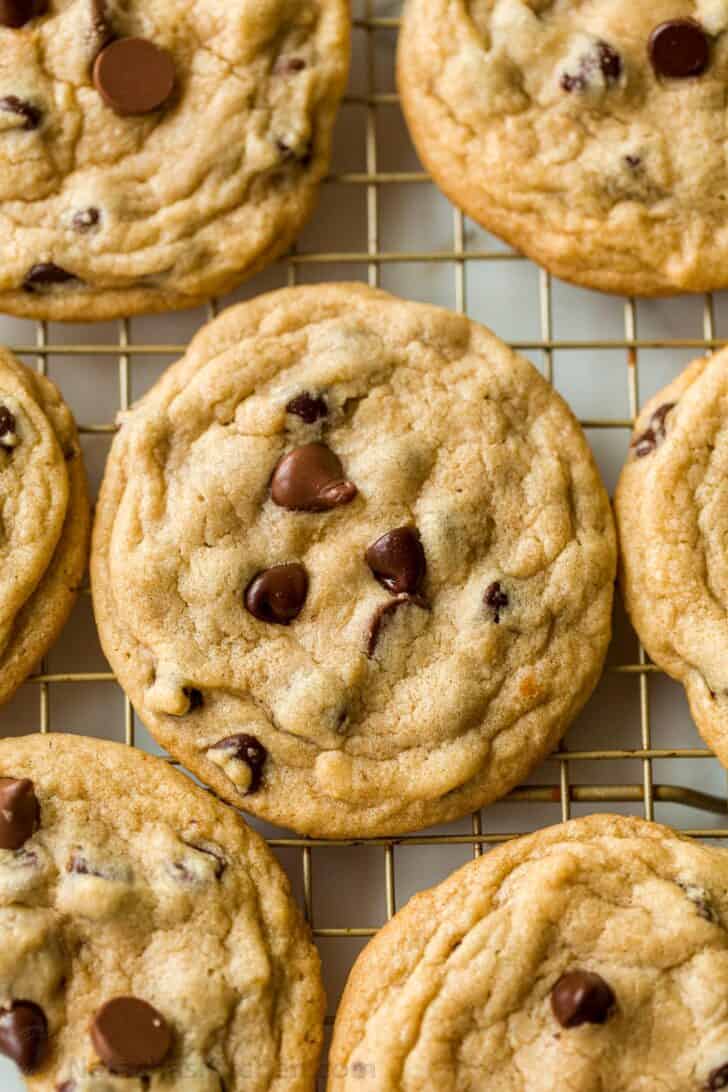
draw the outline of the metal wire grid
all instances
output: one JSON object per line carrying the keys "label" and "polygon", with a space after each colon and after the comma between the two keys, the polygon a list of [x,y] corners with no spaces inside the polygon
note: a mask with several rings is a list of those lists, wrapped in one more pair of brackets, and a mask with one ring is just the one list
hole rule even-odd
{"label": "metal wire grid", "polygon": [[[611,667],[616,673],[634,677],[639,690],[640,746],[634,749],[568,750],[563,746],[550,760],[559,766],[559,785],[516,789],[507,799],[524,804],[560,803],[562,819],[569,819],[573,804],[589,804],[598,809],[613,803],[641,803],[645,819],[653,819],[655,803],[673,803],[728,816],[728,800],[687,788],[654,783],[653,762],[659,759],[712,759],[708,749],[684,747],[659,750],[652,745],[649,680],[657,670],[640,647],[637,661]],[[382,267],[389,263],[449,263],[454,269],[455,306],[460,313],[467,310],[467,263],[525,261],[520,254],[492,249],[466,249],[464,214],[452,209],[452,249],[440,252],[426,251],[388,252],[380,250],[380,191],[382,186],[419,185],[432,181],[425,172],[389,172],[378,169],[377,108],[398,102],[396,94],[375,93],[374,69],[377,32],[397,29],[400,19],[375,15],[375,0],[364,0],[364,18],[355,20],[355,26],[364,32],[369,93],[365,97],[349,96],[346,102],[363,107],[366,113],[366,170],[362,173],[339,173],[327,181],[366,188],[367,250],[361,253],[295,252],[286,259],[288,284],[295,285],[302,265],[366,265],[369,285],[378,286]],[[531,341],[511,342],[513,348],[540,352],[546,377],[553,380],[553,357],[556,350],[620,349],[625,352],[629,418],[581,419],[585,429],[631,430],[639,408],[639,353],[648,349],[692,349],[708,353],[727,342],[716,337],[714,301],[709,294],[703,304],[703,338],[647,340],[638,337],[636,303],[631,298],[624,301],[624,337],[620,339],[558,340],[553,337],[552,284],[550,274],[540,271],[540,338]],[[304,910],[316,938],[366,938],[376,933],[377,927],[318,927],[314,919],[313,890],[313,851],[321,847],[360,846],[381,847],[384,867],[385,914],[389,920],[396,911],[396,849],[408,846],[470,846],[476,858],[488,847],[516,835],[484,832],[481,812],[473,814],[470,833],[453,834],[426,833],[395,838],[387,837],[345,842],[282,836],[268,839],[272,847],[300,850]],[[36,324],[36,343],[11,346],[16,353],[34,357],[38,371],[45,375],[49,356],[115,357],[118,362],[119,409],[129,408],[134,357],[159,357],[182,354],[187,346],[179,344],[144,344],[131,342],[129,320],[118,321],[118,342],[78,345],[50,343],[47,323]],[[617,785],[573,785],[569,769],[576,760],[587,763],[629,759],[641,762],[642,780]],[[45,661],[27,684],[37,686],[39,697],[38,730],[44,734],[51,729],[50,686],[116,681],[109,672],[48,673]],[[131,703],[124,697],[123,738],[127,745],[135,745],[135,723]],[[702,839],[728,839],[728,825],[685,831]],[[80,433],[88,435],[114,433],[114,423],[80,424]],[[207,305],[210,319],[217,313],[217,300]]]}

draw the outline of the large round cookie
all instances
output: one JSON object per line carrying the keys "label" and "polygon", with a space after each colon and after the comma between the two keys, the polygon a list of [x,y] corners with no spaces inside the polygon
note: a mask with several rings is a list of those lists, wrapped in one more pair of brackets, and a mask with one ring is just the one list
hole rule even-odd
{"label": "large round cookie", "polygon": [[605,291],[649,295],[718,289],[728,285],[728,225],[725,214],[728,171],[723,152],[728,74],[728,2],[722,0],[407,0],[400,45],[399,81],[405,110],[418,152],[440,186],[467,214],[562,278]]}
{"label": "large round cookie", "polygon": [[0,542],[0,703],[7,701],[56,640],[71,611],[86,568],[90,522],[85,472],[75,423],[56,386],[0,349],[0,491],[3,499]]}
{"label": "large round cookie", "polygon": [[553,748],[599,678],[609,636],[616,549],[609,503],[584,436],[566,405],[534,368],[484,329],[459,316],[349,284],[289,289],[232,309],[200,333],[185,356],[120,423],[97,508],[92,568],[95,610],[105,652],[142,718],[159,741],[222,796],[262,816],[304,832],[340,837],[402,831],[456,818],[506,792]]}
{"label": "large round cookie", "polygon": [[728,895],[728,854],[680,838],[666,828],[632,819],[598,815],[518,839],[465,866],[437,888],[417,896],[372,940],[355,965],[338,1013],[330,1061],[329,1092],[525,1092],[602,1092],[714,1092],[728,1083]]}
{"label": "large round cookie", "polygon": [[692,713],[702,734],[724,764],[728,765],[728,498],[728,350],[697,361],[646,405],[637,423],[628,461],[620,478],[615,504],[621,542],[622,584],[627,607],[637,631],[653,661],[685,686]]}
{"label": "large round cookie", "polygon": [[140,312],[188,307],[213,294],[227,291],[288,248],[311,212],[318,184],[327,171],[334,118],[348,70],[349,18],[347,0],[144,0],[1,0],[0,15],[0,310],[31,317],[86,321]]}
{"label": "large round cookie", "polygon": [[53,1092],[313,1092],[321,1042],[324,1002],[318,958],[281,869],[261,839],[234,813],[161,760],[122,746],[74,736],[34,736],[0,743],[0,1050],[20,1064],[32,1090]]}

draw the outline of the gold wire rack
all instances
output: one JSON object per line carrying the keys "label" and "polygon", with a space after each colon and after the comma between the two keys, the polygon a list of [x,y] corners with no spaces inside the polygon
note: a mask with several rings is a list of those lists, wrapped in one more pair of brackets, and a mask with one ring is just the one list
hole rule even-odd
{"label": "gold wire rack", "polygon": [[[682,759],[715,761],[710,751],[701,747],[655,748],[650,707],[650,680],[658,672],[640,647],[635,661],[613,665],[608,671],[634,678],[639,696],[639,745],[631,749],[568,750],[565,744],[550,759],[559,773],[555,785],[521,787],[510,794],[508,802],[526,805],[560,805],[561,819],[569,819],[574,805],[589,805],[594,810],[609,810],[610,805],[638,805],[646,819],[654,818],[656,804],[670,804],[725,818],[721,825],[689,828],[685,833],[703,839],[728,839],[728,797],[655,780],[653,765],[658,760]],[[353,20],[364,54],[368,94],[348,96],[347,103],[365,110],[365,171],[333,173],[326,183],[364,188],[366,204],[366,250],[335,252],[314,249],[289,255],[284,264],[286,282],[295,285],[304,266],[341,267],[365,266],[368,283],[378,287],[383,268],[396,263],[447,264],[453,268],[455,309],[466,313],[468,306],[467,266],[475,262],[525,262],[520,254],[493,248],[470,249],[466,244],[465,218],[459,210],[452,208],[452,247],[444,250],[386,251],[380,247],[380,199],[383,187],[432,184],[425,172],[380,170],[377,130],[379,108],[397,105],[397,94],[376,92],[375,67],[378,35],[397,32],[399,17],[377,15],[378,0],[362,0],[362,17]],[[553,380],[554,354],[562,350],[618,350],[624,352],[629,417],[582,418],[583,427],[594,430],[631,430],[639,408],[639,361],[642,351],[665,349],[709,353],[727,342],[716,336],[715,300],[708,294],[702,302],[702,338],[648,339],[639,338],[637,301],[627,298],[623,305],[623,337],[560,341],[553,336],[553,294],[550,274],[539,271],[540,337],[509,343],[516,349],[540,354],[545,376]],[[315,921],[313,854],[317,849],[346,846],[382,849],[384,872],[384,913],[389,919],[397,910],[395,856],[404,846],[470,846],[474,857],[515,834],[486,832],[481,813],[475,813],[466,833],[430,833],[342,842],[281,835],[269,838],[272,847],[300,852],[300,872],[305,912],[316,938],[366,938],[376,933],[378,925],[322,927]],[[165,358],[183,354],[185,344],[135,342],[130,335],[131,323],[126,319],[118,321],[116,341],[73,344],[50,340],[48,324],[37,322],[35,344],[17,343],[10,348],[33,360],[44,375],[51,357],[115,358],[118,363],[118,404],[122,411],[130,405],[133,362],[138,358]],[[51,730],[50,687],[90,683],[117,684],[110,671],[49,673],[45,661],[25,685],[38,688],[39,697],[38,730],[44,733]],[[603,763],[607,760],[638,762],[642,775],[622,784],[572,784],[571,770],[574,763]],[[127,698],[123,700],[123,740],[130,746],[136,743],[134,712]],[[86,436],[112,434],[117,426],[107,423],[80,423],[80,432]],[[208,305],[209,319],[218,312],[217,300]]]}

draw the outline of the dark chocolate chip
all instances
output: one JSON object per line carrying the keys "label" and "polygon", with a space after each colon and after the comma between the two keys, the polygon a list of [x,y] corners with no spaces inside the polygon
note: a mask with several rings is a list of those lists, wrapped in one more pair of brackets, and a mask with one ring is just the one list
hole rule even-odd
{"label": "dark chocolate chip", "polygon": [[241,733],[227,737],[213,746],[212,750],[227,752],[233,758],[244,763],[249,767],[251,775],[251,781],[247,790],[248,794],[256,792],[261,785],[263,770],[267,757],[268,752],[258,739],[248,734]]}
{"label": "dark chocolate chip", "polygon": [[38,828],[40,819],[40,809],[32,780],[25,779],[0,778],[0,848],[4,849],[17,850],[29,839]]}
{"label": "dark chocolate chip", "polygon": [[728,1062],[726,1064],[713,1070],[710,1074],[706,1088],[707,1092],[714,1092],[721,1089],[728,1088]]}
{"label": "dark chocolate chip", "polygon": [[26,131],[32,131],[38,129],[40,125],[42,117],[42,111],[36,106],[26,100],[21,99],[14,95],[10,95],[0,98],[0,111],[13,114],[23,119],[23,124],[21,128]]}
{"label": "dark chocolate chip", "polygon": [[416,527],[406,526],[385,533],[368,548],[365,555],[366,561],[375,577],[384,587],[395,594],[415,594],[420,591],[426,572],[426,560],[419,533]]}
{"label": "dark chocolate chip", "polygon": [[257,574],[247,587],[244,597],[245,608],[257,619],[270,624],[289,625],[299,616],[305,604],[308,591],[308,575],[304,566],[298,563],[290,563],[272,567]]}
{"label": "dark chocolate chip", "polygon": [[380,605],[370,623],[367,641],[367,657],[373,658],[380,636],[385,625],[398,610],[402,606],[406,604],[412,604],[424,610],[430,610],[429,604],[421,596],[402,594],[391,600]]}
{"label": "dark chocolate chip", "polygon": [[75,230],[82,234],[88,233],[100,224],[101,217],[100,212],[97,208],[91,207],[79,211],[75,213],[72,219],[72,225]]}
{"label": "dark chocolate chip", "polygon": [[14,434],[16,429],[17,422],[15,416],[6,406],[0,405],[0,438],[10,434]]}
{"label": "dark chocolate chip", "polygon": [[553,988],[551,995],[552,1011],[563,1028],[574,1028],[587,1023],[601,1025],[606,1022],[615,1004],[615,995],[606,981],[598,974],[582,970],[574,970],[563,975]]}
{"label": "dark chocolate chip", "polygon": [[33,291],[39,288],[50,287],[70,282],[77,279],[75,275],[50,262],[45,262],[34,265],[28,272],[23,283],[23,288],[27,291]]}
{"label": "dark chocolate chip", "polygon": [[503,590],[500,582],[493,582],[486,590],[483,597],[485,605],[493,612],[495,624],[500,624],[501,612],[509,607],[509,597]]}
{"label": "dark chocolate chip", "polygon": [[323,443],[311,443],[294,449],[281,458],[274,471],[271,483],[271,496],[276,504],[287,509],[317,512],[329,510],[353,501],[358,491],[356,486],[345,478],[341,460]]}
{"label": "dark chocolate chip", "polygon": [[303,392],[289,401],[286,407],[287,412],[301,418],[305,423],[312,424],[328,415],[328,407],[325,399],[321,396],[315,396],[308,392]]}
{"label": "dark chocolate chip", "polygon": [[187,712],[192,712],[203,706],[204,702],[204,698],[202,693],[199,689],[192,687],[184,687],[183,692],[189,701],[189,706]]}
{"label": "dark chocolate chip", "polygon": [[666,419],[671,410],[675,408],[675,403],[668,403],[661,406],[652,414],[648,428],[632,444],[636,457],[642,458],[652,453],[666,437]]}
{"label": "dark chocolate chip", "polygon": [[98,55],[94,64],[93,75],[95,86],[105,103],[120,116],[135,116],[149,114],[161,108],[171,96],[175,86],[176,76],[174,60],[169,52],[146,39],[131,37],[116,40],[104,48]]}
{"label": "dark chocolate chip", "polygon": [[0,0],[0,26],[16,29],[21,27],[34,18],[45,13],[47,9],[47,0]]}
{"label": "dark chocolate chip", "polygon": [[621,57],[612,46],[603,41],[597,41],[591,51],[586,53],[580,58],[578,68],[575,73],[564,73],[561,78],[561,88],[567,92],[582,92],[586,91],[596,73],[599,71],[608,85],[617,83],[622,75],[623,65]]}
{"label": "dark chocolate chip", "polygon": [[24,1074],[32,1074],[42,1066],[47,1053],[48,1041],[48,1027],[46,1018],[42,1009],[34,1003],[26,1001],[15,1001],[9,1010],[0,1014],[0,1053],[11,1059]]}
{"label": "dark chocolate chip", "polygon": [[91,1026],[92,1041],[101,1060],[112,1073],[131,1076],[159,1067],[166,1059],[172,1047],[172,1036],[170,1028],[163,1016],[148,1003],[135,997],[117,997],[104,1004],[96,1013]]}
{"label": "dark chocolate chip", "polygon": [[710,44],[707,35],[699,23],[691,19],[685,18],[666,21],[655,28],[649,39],[649,56],[654,69],[657,74],[666,78],[681,79],[696,77],[704,73],[710,62]]}

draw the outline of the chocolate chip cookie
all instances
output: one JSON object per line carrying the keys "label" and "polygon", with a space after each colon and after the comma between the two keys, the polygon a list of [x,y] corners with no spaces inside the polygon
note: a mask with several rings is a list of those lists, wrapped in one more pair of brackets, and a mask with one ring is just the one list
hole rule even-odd
{"label": "chocolate chip cookie", "polygon": [[346,0],[207,0],[192,4],[167,0],[0,0],[0,310],[30,317],[81,321],[190,306],[230,289],[287,249],[312,211],[318,185],[327,170],[333,125],[348,70],[350,20]]}
{"label": "chocolate chip cookie", "polygon": [[615,504],[621,542],[622,584],[628,611],[643,643],[654,662],[685,686],[692,714],[703,737],[728,767],[728,590],[726,538],[728,517],[728,350],[709,358],[698,360],[646,405],[637,423],[628,461],[620,478]]}
{"label": "chocolate chip cookie", "polygon": [[724,210],[728,173],[723,152],[728,61],[728,3],[724,0],[594,0],[407,0],[399,50],[399,82],[404,108],[417,149],[436,182],[468,215],[563,279],[605,291],[649,296],[718,289],[728,286],[728,227]]}
{"label": "chocolate chip cookie", "polygon": [[439,887],[415,897],[364,950],[352,973],[338,1013],[331,1055],[328,1092],[417,1092],[421,1089],[550,1092],[556,1089],[627,1092],[711,1092],[728,1086],[728,1019],[725,1002],[728,979],[728,854],[687,841],[668,829],[634,819],[596,816],[540,832],[506,845],[465,866]]}
{"label": "chocolate chip cookie", "polygon": [[313,1092],[321,1042],[324,1002],[318,958],[283,873],[264,843],[238,816],[163,761],[130,748],[71,735],[34,736],[0,742],[0,917],[3,941],[0,956],[0,1051],[18,1064],[30,1088],[42,1092],[226,1092]]}
{"label": "chocolate chip cookie", "polygon": [[86,568],[90,519],[85,472],[75,423],[56,386],[0,349],[0,489],[3,497],[0,544],[0,703],[8,700],[56,640],[71,611]]}
{"label": "chocolate chip cookie", "polygon": [[138,711],[158,741],[226,799],[282,825],[320,835],[351,836],[404,831],[455,818],[505,793],[551,750],[596,685],[609,639],[616,549],[609,503],[583,434],[568,407],[534,368],[469,319],[353,285],[321,285],[282,291],[232,309],[197,335],[188,352],[120,422],[97,509],[92,566],[95,611],[105,652]]}

